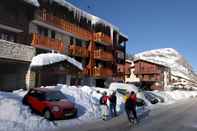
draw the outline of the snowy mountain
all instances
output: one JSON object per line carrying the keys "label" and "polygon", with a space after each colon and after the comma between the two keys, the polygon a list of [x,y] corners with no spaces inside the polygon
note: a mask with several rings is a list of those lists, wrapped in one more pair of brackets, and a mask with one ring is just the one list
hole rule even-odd
{"label": "snowy mountain", "polygon": [[141,59],[149,61],[155,63],[163,65],[169,67],[171,70],[172,75],[178,76],[192,81],[196,81],[197,79],[196,75],[193,70],[192,67],[182,55],[174,49],[170,48],[161,48],[163,49],[159,49],[147,51],[140,53],[139,53],[135,55],[135,59]]}

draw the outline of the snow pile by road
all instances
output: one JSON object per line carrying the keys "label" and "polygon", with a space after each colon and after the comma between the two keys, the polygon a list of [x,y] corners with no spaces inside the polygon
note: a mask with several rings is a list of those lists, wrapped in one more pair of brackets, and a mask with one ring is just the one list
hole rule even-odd
{"label": "snow pile by road", "polygon": [[[14,129],[16,131],[24,131],[26,130],[30,131],[44,129],[55,129],[65,127],[71,127],[82,124],[88,122],[96,121],[101,118],[100,111],[99,100],[103,91],[106,91],[110,95],[112,91],[108,89],[104,89],[100,88],[84,86],[82,87],[71,86],[62,85],[50,86],[44,88],[54,88],[63,92],[70,101],[75,102],[76,106],[78,109],[78,117],[74,119],[64,120],[52,122],[47,121],[42,117],[36,114],[32,114],[30,109],[28,106],[24,106],[21,101],[23,97],[28,91],[18,90],[12,93],[0,92],[0,131],[9,131]],[[185,91],[164,91],[166,92],[158,91],[152,92],[162,97],[165,99],[165,103],[169,104],[178,100],[184,99],[197,96],[197,92]],[[117,111],[121,114],[124,110],[124,98],[122,94],[117,93]],[[142,114],[148,111],[148,108],[144,109],[145,108],[138,108],[138,115]],[[145,103],[149,101],[143,96],[143,92],[137,94],[137,96],[145,100]],[[151,106],[150,103],[147,105]]]}
{"label": "snow pile by road", "polygon": [[[101,116],[99,101],[101,94],[104,90],[107,91],[108,95],[112,93],[111,92],[110,90],[84,86],[85,87],[80,87],[61,85],[56,85],[58,86],[54,86],[44,87],[47,88],[54,88],[64,93],[69,100],[75,103],[77,108],[78,108],[78,117],[74,119],[64,120],[52,122],[50,122],[46,120],[42,117],[38,115],[31,113],[31,109],[27,106],[22,105],[22,100],[23,96],[27,93],[27,91],[19,90],[12,92],[14,93],[0,92],[0,130],[3,131],[12,130],[19,131],[23,131],[27,130],[29,131],[33,130],[48,129],[48,128],[53,129],[64,127],[70,127],[83,124],[84,123],[88,122],[97,121]],[[117,93],[117,110],[119,113],[123,113],[124,109],[124,100],[123,96]],[[143,114],[144,110],[146,109],[140,108],[138,108],[138,114]]]}
{"label": "snow pile by road", "polygon": [[184,99],[197,97],[197,91],[181,91],[175,90],[177,91],[153,91],[153,93],[157,95],[162,97],[163,99],[164,97],[165,104],[170,103],[172,103],[178,100]]}
{"label": "snow pile by road", "polygon": [[36,128],[37,130],[47,128],[52,128],[54,127],[52,123],[50,122],[49,122],[42,117],[32,114],[30,108],[26,106],[22,105],[21,101],[22,97],[16,94],[12,93],[10,93],[0,92],[0,130],[3,131],[13,131],[11,130],[20,131],[32,131]]}
{"label": "snow pile by road", "polygon": [[75,66],[80,69],[83,70],[82,64],[74,59],[66,55],[61,54],[57,53],[43,53],[45,54],[40,54],[34,57],[33,58],[30,65],[31,67],[42,66],[48,65],[63,61],[67,61]]}

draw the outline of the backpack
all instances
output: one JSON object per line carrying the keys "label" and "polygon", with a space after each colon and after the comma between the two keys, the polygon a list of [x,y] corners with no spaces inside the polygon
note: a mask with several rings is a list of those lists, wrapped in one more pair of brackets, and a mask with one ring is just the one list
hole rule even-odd
{"label": "backpack", "polygon": [[105,98],[103,96],[101,97],[99,103],[100,101],[100,105],[105,105],[105,102],[103,98]]}

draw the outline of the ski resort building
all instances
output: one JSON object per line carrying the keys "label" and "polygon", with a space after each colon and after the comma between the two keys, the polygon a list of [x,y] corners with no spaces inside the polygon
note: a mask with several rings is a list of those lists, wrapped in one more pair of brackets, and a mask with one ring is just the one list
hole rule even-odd
{"label": "ski resort building", "polygon": [[[71,85],[75,81],[79,81],[81,85],[88,85],[101,87],[105,87],[112,81],[123,81],[125,72],[124,68],[127,37],[121,33],[119,29],[110,23],[104,20],[82,10],[63,0],[1,0],[0,3],[0,51],[0,80],[1,78],[0,86],[0,90],[10,90],[22,88],[38,86],[39,84],[39,78],[35,73],[31,73],[29,66],[33,56],[43,53],[53,52],[68,55],[83,64],[83,73],[78,77],[68,73],[65,76],[65,84]],[[47,79],[48,75],[43,79]]]}
{"label": "ski resort building", "polygon": [[169,68],[162,65],[150,62],[145,60],[139,59],[134,61],[135,65],[135,69],[134,73],[140,80],[142,88],[143,86],[145,89],[152,90],[165,90],[165,89],[169,84],[171,80],[170,68],[169,70]]}

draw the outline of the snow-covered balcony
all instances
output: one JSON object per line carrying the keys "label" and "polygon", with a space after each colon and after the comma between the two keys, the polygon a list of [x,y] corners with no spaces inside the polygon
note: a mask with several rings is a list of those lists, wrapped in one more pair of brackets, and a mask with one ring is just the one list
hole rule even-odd
{"label": "snow-covered balcony", "polygon": [[102,50],[99,49],[99,50],[94,51],[94,59],[96,59],[106,61],[113,61],[113,57],[112,52],[109,52]]}
{"label": "snow-covered balcony", "polygon": [[89,52],[87,48],[85,47],[83,47],[75,45],[69,45],[68,47],[68,51],[69,55],[76,56],[85,57],[89,57]]}
{"label": "snow-covered balcony", "polygon": [[39,48],[41,48],[53,50],[63,53],[64,53],[64,43],[62,41],[54,39],[47,37],[45,37],[35,33],[33,33],[32,38],[32,46]]}
{"label": "snow-covered balcony", "polygon": [[110,36],[108,36],[101,32],[97,32],[99,33],[94,33],[94,41],[105,44],[110,44],[111,46],[112,42],[112,38],[111,40]]}
{"label": "snow-covered balcony", "polygon": [[95,67],[93,70],[93,76],[96,77],[111,77],[113,74],[112,69],[104,67]]}
{"label": "snow-covered balcony", "polygon": [[44,10],[37,10],[35,14],[35,19],[37,20],[33,22],[35,22],[40,24],[42,24],[36,21],[39,21],[44,22],[44,24],[48,24],[60,29],[68,33],[71,33],[71,35],[78,37],[85,40],[92,40],[92,34],[91,32],[76,25],[71,23],[72,22],[66,21],[66,20],[52,15],[48,13]]}

